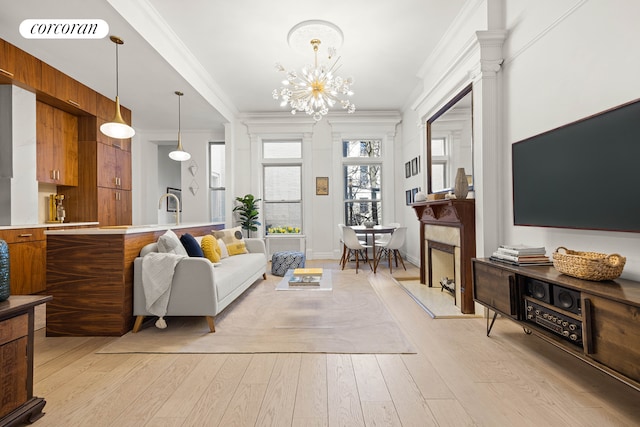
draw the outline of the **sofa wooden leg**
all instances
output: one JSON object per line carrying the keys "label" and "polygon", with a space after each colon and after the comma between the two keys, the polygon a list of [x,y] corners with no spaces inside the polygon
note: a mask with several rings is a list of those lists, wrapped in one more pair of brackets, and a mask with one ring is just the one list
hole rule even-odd
{"label": "sofa wooden leg", "polygon": [[132,330],[133,333],[137,333],[140,329],[143,323],[144,317],[146,316],[142,315],[138,315],[140,316],[137,316]]}
{"label": "sofa wooden leg", "polygon": [[263,279],[266,280],[267,278],[266,273],[263,273]]}
{"label": "sofa wooden leg", "polygon": [[211,333],[215,332],[214,317],[212,316],[206,316],[206,317],[209,327]]}

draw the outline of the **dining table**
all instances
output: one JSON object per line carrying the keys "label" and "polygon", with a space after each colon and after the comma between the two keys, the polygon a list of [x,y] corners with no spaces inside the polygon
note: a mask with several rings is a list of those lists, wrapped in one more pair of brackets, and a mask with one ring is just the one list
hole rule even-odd
{"label": "dining table", "polygon": [[363,225],[357,225],[355,226],[350,226],[356,233],[360,235],[364,234],[367,239],[370,235],[372,240],[373,262],[373,271],[375,274],[377,269],[377,265],[376,240],[376,235],[388,234],[392,234],[396,228],[391,226],[377,225],[371,227],[367,227]]}

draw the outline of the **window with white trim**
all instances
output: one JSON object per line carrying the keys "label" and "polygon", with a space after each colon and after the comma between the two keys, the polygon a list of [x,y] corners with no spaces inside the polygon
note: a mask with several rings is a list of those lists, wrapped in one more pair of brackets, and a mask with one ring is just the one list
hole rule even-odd
{"label": "window with white trim", "polygon": [[225,146],[225,142],[209,142],[209,161],[210,169],[209,178],[210,200],[210,216],[212,222],[225,222]]}
{"label": "window with white trim", "polygon": [[344,224],[349,225],[360,225],[367,221],[372,221],[377,224],[383,224],[382,211],[382,173],[381,140],[344,140],[343,146]]}
{"label": "window with white trim", "polygon": [[302,141],[263,141],[263,222],[265,234],[269,235],[276,234],[298,234],[302,233],[302,152]]}

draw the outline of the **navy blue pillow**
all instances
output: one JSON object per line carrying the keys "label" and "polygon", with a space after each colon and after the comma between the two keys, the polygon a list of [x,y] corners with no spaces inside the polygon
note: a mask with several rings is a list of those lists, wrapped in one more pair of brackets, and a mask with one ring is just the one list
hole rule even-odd
{"label": "navy blue pillow", "polygon": [[191,234],[185,232],[180,238],[180,240],[185,249],[187,253],[190,257],[204,257],[204,254],[199,243],[197,241]]}

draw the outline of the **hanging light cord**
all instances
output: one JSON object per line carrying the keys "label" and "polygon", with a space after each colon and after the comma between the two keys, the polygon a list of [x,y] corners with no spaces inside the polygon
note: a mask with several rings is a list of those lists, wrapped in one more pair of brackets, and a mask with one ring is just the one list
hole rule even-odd
{"label": "hanging light cord", "polygon": [[117,42],[113,44],[115,44],[116,52],[116,96],[119,96],[119,79],[118,72],[119,68],[118,51],[118,44]]}

